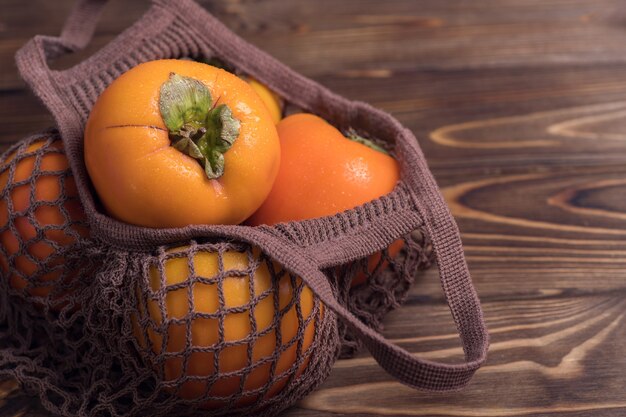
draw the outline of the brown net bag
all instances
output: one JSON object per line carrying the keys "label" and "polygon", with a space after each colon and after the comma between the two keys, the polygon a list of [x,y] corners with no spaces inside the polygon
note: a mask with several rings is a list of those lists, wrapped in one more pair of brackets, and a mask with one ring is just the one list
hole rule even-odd
{"label": "brown net bag", "polygon": [[[63,415],[221,415],[236,414],[273,415],[298,400],[326,378],[338,352],[337,321],[333,311],[327,311],[304,282],[249,244],[221,240],[215,243],[191,241],[178,248],[158,247],[149,252],[117,250],[89,239],[89,229],[79,203],[59,133],[52,130],[31,137],[15,145],[1,158],[0,179],[4,181],[0,213],[8,213],[0,230],[0,258],[3,274],[0,284],[0,373],[16,377],[26,389],[38,394],[47,410]],[[56,191],[42,197],[40,189]],[[28,219],[29,229],[19,219]],[[42,215],[40,207],[49,207]]]}
{"label": "brown net bag", "polygon": [[[386,314],[400,306],[404,302],[413,283],[421,271],[430,267],[433,256],[432,246],[426,233],[420,228],[404,236],[382,250],[373,255],[332,268],[327,268],[324,272],[331,281],[337,283],[341,302],[360,320],[373,329],[380,332],[383,328],[382,321]],[[341,344],[340,358],[350,358],[360,349],[362,344],[357,336],[343,322],[339,322],[339,332]]]}
{"label": "brown net bag", "polygon": [[27,139],[12,147],[2,158],[3,163],[0,167],[0,183],[2,190],[0,197],[0,267],[6,274],[11,287],[41,303],[43,309],[60,309],[65,304],[73,304],[72,291],[79,281],[79,271],[88,269],[87,260],[78,255],[78,250],[89,237],[89,229],[69,166],[64,154],[63,145],[59,137],[51,131]]}
{"label": "brown net bag", "polygon": [[[79,282],[87,283],[70,292],[77,302],[60,310],[29,300],[30,293],[17,294],[9,284],[9,272],[3,271],[3,304],[1,310],[0,373],[15,377],[28,389],[40,396],[45,407],[61,415],[110,415],[221,414],[271,415],[290,405],[325,379],[339,350],[337,318],[356,341],[361,342],[388,373],[411,387],[442,391],[462,388],[485,360],[488,342],[479,303],[465,263],[459,233],[412,134],[387,114],[362,103],[349,101],[301,76],[237,37],[192,0],[158,0],[138,22],[87,60],[65,71],[50,70],[47,60],[84,47],[92,35],[103,0],[79,0],[60,37],[37,36],[18,52],[17,61],[22,75],[55,117],[90,232],[74,249],[93,262]],[[328,217],[271,226],[198,225],[174,229],[153,229],[131,226],[107,217],[94,198],[83,161],[83,127],[97,96],[119,75],[139,63],[157,58],[215,57],[266,84],[294,106],[319,115],[343,130],[353,128],[385,142],[398,155],[402,180],[392,193],[352,210]],[[390,291],[385,281],[395,274],[396,283],[411,283],[416,267],[415,230],[429,237],[437,261],[442,286],[460,335],[465,355],[464,364],[445,364],[423,360],[384,339],[364,313],[361,320],[347,308],[359,300],[360,306],[378,303],[365,292],[346,291],[348,277],[365,270],[366,280]],[[237,284],[247,289],[245,298],[236,301],[228,294],[228,287]],[[211,293],[217,305],[205,305],[198,293]],[[381,250],[377,270],[364,263]],[[406,239],[398,255],[390,252],[398,239]],[[239,333],[232,333],[230,322],[247,323]],[[286,285],[291,296],[281,301],[280,286]],[[233,254],[240,259],[238,266],[225,259]],[[382,302],[383,309],[395,305],[393,300]],[[178,267],[183,273],[167,272]]]}

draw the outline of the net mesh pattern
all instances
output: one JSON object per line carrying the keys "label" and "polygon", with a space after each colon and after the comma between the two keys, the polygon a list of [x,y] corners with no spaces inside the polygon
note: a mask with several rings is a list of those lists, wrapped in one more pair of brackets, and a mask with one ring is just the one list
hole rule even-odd
{"label": "net mesh pattern", "polygon": [[[332,268],[326,269],[325,273],[338,287],[341,300],[360,320],[379,332],[383,330],[383,320],[386,314],[402,305],[408,295],[410,288],[423,270],[429,268],[434,260],[431,241],[420,228],[396,241],[387,248],[368,257]],[[356,336],[344,323],[339,322],[339,332],[342,343],[341,347],[340,358],[352,358],[363,345]]]}
{"label": "net mesh pattern", "polygon": [[91,258],[81,254],[89,240],[89,229],[61,141],[57,132],[51,131],[28,138],[15,145],[4,154],[0,167],[0,260],[0,268],[12,288],[12,293],[33,299],[44,311],[70,309],[77,303],[73,295],[93,267]]}
{"label": "net mesh pattern", "polygon": [[[161,248],[153,255],[144,257],[137,265],[141,272],[135,285],[137,309],[130,317],[130,326],[140,354],[154,373],[162,391],[171,394],[186,409],[197,408],[207,415],[224,415],[236,413],[243,415],[271,414],[292,404],[326,379],[338,351],[336,320],[332,312],[326,310],[301,279],[288,272],[257,249],[245,244],[223,242],[200,244],[192,240],[188,246],[167,249]],[[165,403],[156,408],[160,413]]]}
{"label": "net mesh pattern", "polygon": [[[81,211],[66,208],[77,199],[57,131],[50,131],[27,139],[12,147],[4,156],[0,180],[4,181],[1,205],[3,219],[1,252],[3,265],[0,286],[0,373],[16,377],[27,391],[39,396],[45,409],[61,415],[119,416],[140,415],[272,415],[294,403],[326,378],[339,350],[336,318],[302,282],[257,249],[241,243],[223,242],[198,244],[195,240],[180,248],[156,248],[153,253],[119,251],[90,239]],[[50,177],[60,184],[51,199],[42,200],[36,189]],[[37,257],[36,244],[49,246],[45,257]],[[40,207],[49,207],[56,216],[38,216]],[[33,230],[16,226],[22,218],[29,219]],[[30,269],[20,268],[19,257],[28,258]],[[25,194],[25,208],[20,210],[20,195]],[[9,234],[16,244],[8,246],[5,235]]]}

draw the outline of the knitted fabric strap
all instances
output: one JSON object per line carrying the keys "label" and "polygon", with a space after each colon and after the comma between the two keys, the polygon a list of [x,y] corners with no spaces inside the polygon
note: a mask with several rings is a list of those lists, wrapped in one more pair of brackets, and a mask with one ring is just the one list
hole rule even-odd
{"label": "knitted fabric strap", "polygon": [[66,53],[76,51],[85,47],[91,39],[101,12],[108,0],[78,0],[72,9],[59,37],[49,37],[41,36],[40,38],[43,43],[47,44],[44,51],[48,59],[54,59]]}
{"label": "knitted fabric strap", "polygon": [[[396,137],[405,174],[403,178],[412,207],[399,208],[382,213],[378,208],[367,213],[367,221],[318,244],[298,245],[277,232],[277,228],[218,225],[200,225],[177,229],[147,229],[122,224],[98,212],[95,208],[82,162],[81,148],[73,142],[67,144],[69,157],[93,232],[107,237],[109,243],[130,249],[146,250],[164,242],[179,242],[184,239],[217,237],[239,239],[256,245],[288,269],[301,277],[319,298],[355,331],[380,365],[390,374],[406,385],[427,390],[445,391],[463,388],[486,359],[488,344],[488,336],[479,303],[463,254],[459,231],[429,170],[416,139],[392,117],[363,103],[351,102],[337,96],[299,75],[234,35],[211,15],[191,0],[152,0],[155,4],[149,13],[158,13],[154,21],[165,22],[164,15],[170,16],[172,21],[184,13],[188,23],[211,27],[213,35],[236,47],[233,53],[246,51],[244,70],[269,82],[270,86],[295,104],[307,108],[303,95],[307,92],[313,101],[330,97],[327,108],[336,111],[347,108],[345,118],[386,125]],[[366,256],[424,224],[433,242],[443,290],[459,332],[465,355],[465,362],[460,364],[445,364],[419,358],[391,342],[361,322],[334,297],[331,285],[320,269]],[[82,138],[82,128],[77,110],[73,110],[62,90],[55,85],[55,77],[64,74],[49,69],[47,59],[82,47],[90,40],[104,0],[79,0],[59,38],[36,36],[19,51],[16,58],[21,74],[54,115],[65,141],[69,137]],[[279,84],[289,80],[301,86],[290,91]],[[213,48],[228,58],[229,50],[212,43]]]}

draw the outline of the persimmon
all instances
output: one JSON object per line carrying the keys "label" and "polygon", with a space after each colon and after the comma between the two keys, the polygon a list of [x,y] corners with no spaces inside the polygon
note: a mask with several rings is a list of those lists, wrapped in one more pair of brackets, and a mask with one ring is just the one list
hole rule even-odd
{"label": "persimmon", "polygon": [[282,108],[281,101],[278,95],[271,90],[264,84],[251,77],[246,77],[246,79],[249,84],[255,91],[263,101],[269,112],[275,124],[278,124],[282,117]]}
{"label": "persimmon", "polygon": [[[302,220],[332,215],[354,208],[391,192],[399,180],[399,167],[397,161],[372,142],[359,136],[346,137],[340,131],[318,116],[302,113],[289,116],[280,121],[277,127],[281,145],[281,164],[277,178],[269,195],[263,204],[247,222],[252,225],[271,224]],[[381,253],[375,253],[368,259],[368,271],[372,273],[381,260]],[[389,253],[391,257],[395,256],[403,246],[400,240],[390,246]],[[363,283],[366,279],[366,273],[360,272],[353,280],[352,285]]]}
{"label": "persimmon", "polygon": [[[2,191],[0,202],[0,242],[3,249],[0,253],[0,265],[7,274],[11,286],[33,296],[40,297],[47,297],[59,281],[66,285],[77,276],[79,271],[65,268],[67,250],[81,238],[89,237],[89,231],[73,177],[60,140],[51,141],[43,138],[22,149],[11,153],[1,162],[0,175],[0,187]],[[13,176],[9,168],[14,165]]]}
{"label": "persimmon", "polygon": [[[140,296],[138,320],[133,323],[140,345],[146,348],[146,334],[155,355],[166,351],[169,357],[164,361],[164,381],[177,381],[186,376],[196,377],[185,382],[175,390],[180,397],[191,400],[200,398],[207,394],[212,397],[226,397],[237,394],[240,389],[242,374],[219,377],[209,388],[208,381],[217,373],[214,351],[197,351],[198,348],[209,348],[222,341],[230,344],[220,350],[217,360],[220,373],[237,373],[251,364],[253,369],[245,377],[242,396],[236,405],[246,405],[258,399],[259,394],[248,391],[260,389],[271,383],[264,399],[278,394],[288,381],[298,354],[298,342],[297,337],[301,337],[301,353],[307,352],[312,345],[315,335],[316,323],[322,319],[324,310],[322,303],[316,310],[313,292],[299,279],[284,273],[275,283],[265,262],[261,261],[252,274],[254,290],[252,298],[250,292],[250,275],[241,272],[251,270],[250,257],[245,251],[229,250],[221,255],[223,282],[219,284],[216,278],[220,270],[220,254],[210,251],[200,251],[191,257],[195,276],[216,280],[211,284],[194,282],[166,292],[164,303],[165,317],[161,312],[158,301]],[[157,267],[153,266],[149,269],[150,288],[154,294],[162,289],[162,281],[167,288],[191,280],[188,257],[182,257],[165,259],[163,268],[164,282]],[[191,313],[215,314],[223,310],[223,340],[219,334],[220,319],[197,317],[191,319],[191,341],[187,341],[187,325],[170,322],[172,320],[189,318]],[[163,346],[165,336],[149,327],[144,333],[139,324],[146,316],[158,326],[167,321],[167,345]],[[216,408],[228,404],[227,400],[214,399],[201,404],[206,408]],[[183,352],[188,346],[195,348],[188,358],[185,373],[183,369]],[[297,378],[306,368],[310,359],[308,355],[295,372]],[[302,323],[307,323],[301,335],[297,304],[300,309]],[[190,312],[189,285],[192,285],[193,309]],[[257,265],[260,254],[255,248],[252,262]],[[169,249],[168,253],[184,252],[188,247]],[[281,271],[281,266],[273,262],[273,271]],[[219,285],[223,293],[223,305],[220,304]],[[280,346],[287,348],[275,357]],[[252,328],[251,314],[255,321],[256,331]],[[248,338],[254,334],[258,336],[251,343]],[[276,312],[275,299],[277,298],[280,310]],[[252,356],[250,364],[248,354],[250,347]],[[258,299],[257,304],[251,304],[254,298]],[[271,371],[275,361],[273,377]]]}
{"label": "persimmon", "polygon": [[[282,118],[282,101],[279,96],[263,83],[248,75],[240,75],[240,77],[246,81],[255,91],[263,101],[271,116],[276,125]],[[236,75],[236,69],[216,57],[211,58],[201,58],[197,59],[198,62],[202,62],[225,70]]]}
{"label": "persimmon", "polygon": [[93,107],[86,126],[84,150],[87,169],[99,197],[108,213],[121,221],[147,227],[181,227],[193,224],[239,224],[260,206],[270,191],[280,164],[280,147],[275,125],[263,101],[248,83],[224,70],[205,64],[187,60],[157,60],[138,65],[116,79],[100,96]]}

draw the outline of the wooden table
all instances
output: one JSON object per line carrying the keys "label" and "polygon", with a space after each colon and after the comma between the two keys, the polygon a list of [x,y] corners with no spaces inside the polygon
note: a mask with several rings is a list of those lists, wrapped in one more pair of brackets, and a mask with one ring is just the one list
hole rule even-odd
{"label": "wooden table", "polygon": [[[621,0],[431,0],[203,1],[233,30],[299,71],[347,97],[367,101],[392,113],[415,133],[459,223],[475,284],[481,297],[492,340],[489,361],[464,392],[437,395],[413,391],[391,380],[365,352],[356,359],[338,362],[331,377],[316,391],[284,416],[377,415],[410,416],[626,416],[626,134],[626,8]],[[72,1],[0,0],[0,114],[2,147],[53,123],[43,108],[24,86],[11,63],[14,51],[34,34],[57,34]],[[389,316],[384,334],[416,354],[453,363],[461,358],[458,339],[433,270],[420,277],[404,307]],[[90,51],[104,44],[139,16],[147,5],[145,1],[113,2],[106,12]],[[0,416],[47,416],[35,399],[24,396],[13,381],[0,383]]]}

